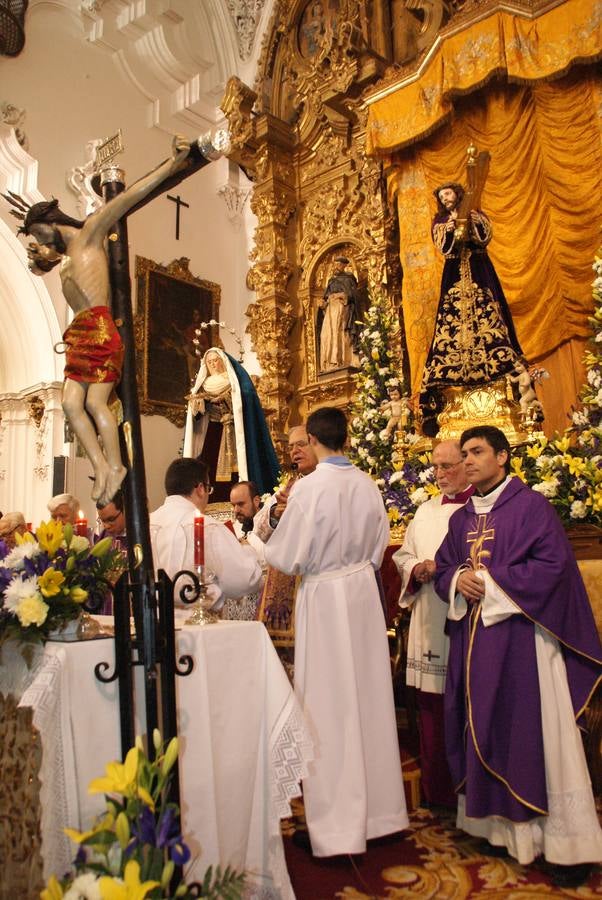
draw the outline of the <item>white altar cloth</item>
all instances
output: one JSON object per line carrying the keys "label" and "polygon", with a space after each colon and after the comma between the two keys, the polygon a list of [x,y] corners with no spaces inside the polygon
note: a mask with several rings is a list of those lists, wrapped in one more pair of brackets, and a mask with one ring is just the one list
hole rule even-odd
{"label": "white altar cloth", "polygon": [[[177,654],[192,654],[195,667],[189,676],[176,678],[180,743],[180,782],[183,834],[193,854],[186,872],[187,881],[200,880],[209,864],[247,871],[248,897],[294,898],[287,871],[278,820],[290,814],[289,800],[300,793],[299,784],[312,751],[298,703],[263,624],[257,622],[233,621],[202,627],[185,627],[177,633]],[[104,808],[104,798],[86,793],[90,780],[103,774],[106,762],[121,758],[116,681],[105,686],[94,678],[94,665],[105,660],[113,671],[113,641],[109,639],[74,643],[47,643],[42,666],[19,704],[33,708],[33,720],[42,737],[43,760],[41,769],[42,847],[45,878],[53,872],[60,876],[69,868],[76,848],[63,834],[63,827],[88,828],[93,817]]]}

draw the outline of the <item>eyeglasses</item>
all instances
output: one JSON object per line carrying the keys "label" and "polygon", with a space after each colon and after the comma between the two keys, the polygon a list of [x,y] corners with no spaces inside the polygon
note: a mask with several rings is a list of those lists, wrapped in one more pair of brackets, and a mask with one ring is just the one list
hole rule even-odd
{"label": "eyeglasses", "polygon": [[111,525],[115,523],[123,513],[120,511],[114,515],[103,518],[99,516],[97,518],[97,523],[104,525]]}
{"label": "eyeglasses", "polygon": [[207,483],[202,484],[205,488],[208,496],[212,495],[214,491],[214,487],[211,484]]}
{"label": "eyeglasses", "polygon": [[305,440],[300,440],[295,442],[288,445],[289,454],[291,453],[296,449],[302,449],[309,446],[309,442]]}
{"label": "eyeglasses", "polygon": [[444,472],[450,471],[450,470],[455,468],[463,462],[463,459],[455,463],[451,463],[433,464],[433,471],[441,470]]}

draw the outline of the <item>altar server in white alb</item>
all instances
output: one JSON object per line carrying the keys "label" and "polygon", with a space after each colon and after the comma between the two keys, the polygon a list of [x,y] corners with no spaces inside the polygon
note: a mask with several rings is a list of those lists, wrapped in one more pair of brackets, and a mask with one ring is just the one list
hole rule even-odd
{"label": "altar server in white alb", "polygon": [[419,714],[421,781],[423,800],[430,804],[456,807],[456,797],[445,753],[443,698],[450,641],[444,633],[448,604],[442,601],[434,590],[435,554],[447,533],[449,520],[456,510],[465,503],[474,490],[468,482],[458,441],[447,440],[439,443],[433,451],[432,460],[435,479],[442,493],[419,506],[415,516],[408,526],[402,547],[392,556],[401,576],[400,607],[411,609],[407,652],[406,685],[416,688]]}
{"label": "altar server in white alb", "polygon": [[375,576],[389,540],[389,527],[380,493],[368,475],[355,468],[343,454],[348,429],[344,414],[336,408],[322,408],[309,415],[306,433],[319,461],[315,472],[295,483],[277,528],[266,545],[267,562],[285,573],[302,575],[296,606],[295,686],[315,743],[315,759],[303,784],[307,824],[314,856],[324,856],[365,852],[366,840],[402,830],[408,825],[397,736],[386,628]]}
{"label": "altar server in white alb", "polygon": [[194,570],[194,519],[200,515],[204,516],[204,553],[206,569],[205,576],[209,583],[207,591],[213,602],[212,609],[221,609],[226,598],[237,598],[260,589],[262,571],[255,552],[249,547],[243,547],[224,524],[205,514],[212,488],[209,482],[209,469],[203,461],[179,457],[168,466],[165,478],[166,499],[163,505],[150,514],[150,528],[155,570],[163,569],[172,580],[179,571]]}

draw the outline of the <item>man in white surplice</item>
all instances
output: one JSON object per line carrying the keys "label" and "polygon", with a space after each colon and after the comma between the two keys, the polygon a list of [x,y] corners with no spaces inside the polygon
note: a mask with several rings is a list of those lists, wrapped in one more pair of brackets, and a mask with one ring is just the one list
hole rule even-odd
{"label": "man in white surplice", "polygon": [[401,576],[400,607],[411,609],[407,652],[406,685],[415,688],[420,720],[419,726],[422,799],[430,804],[456,807],[456,798],[446,759],[443,723],[443,700],[449,643],[444,631],[448,607],[434,591],[435,555],[447,532],[449,520],[460,504],[464,504],[473,490],[468,484],[459,442],[447,439],[439,443],[433,451],[432,460],[435,479],[442,493],[421,505],[407,528],[402,547],[392,556]]}
{"label": "man in white surplice", "polygon": [[266,560],[283,572],[302,575],[296,606],[295,685],[315,743],[316,757],[303,784],[306,817],[313,853],[317,856],[365,852],[366,840],[401,830],[408,825],[397,737],[386,629],[375,576],[389,540],[389,526],[380,494],[370,477],[356,469],[342,453],[348,430],[344,414],[336,408],[322,408],[309,415],[306,430],[319,462],[316,471],[295,484],[280,522],[266,545]]}
{"label": "man in white surplice", "polygon": [[248,546],[242,546],[228,528],[222,523],[204,513],[211,491],[208,468],[203,461],[179,457],[168,466],[165,478],[166,499],[163,505],[150,514],[150,528],[155,570],[163,569],[170,578],[182,570],[194,571],[194,519],[200,515],[204,516],[204,552],[206,576],[209,580],[208,595],[213,599],[213,609],[221,609],[226,598],[236,598],[259,590],[263,572],[254,551]]}

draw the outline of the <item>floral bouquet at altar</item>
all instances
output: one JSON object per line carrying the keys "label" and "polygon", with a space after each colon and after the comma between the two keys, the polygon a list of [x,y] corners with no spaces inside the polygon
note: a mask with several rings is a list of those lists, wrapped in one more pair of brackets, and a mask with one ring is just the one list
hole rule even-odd
{"label": "floral bouquet at altar", "polygon": [[113,762],[106,765],[106,775],[90,782],[89,793],[105,793],[107,808],[88,831],[82,832],[66,828],[66,833],[79,848],[74,864],[74,872],[60,880],[53,875],[40,895],[42,900],[164,900],[203,898],[210,900],[239,900],[244,888],[244,875],[227,868],[223,874],[218,866],[214,874],[210,866],[202,883],[186,884],[181,875],[181,868],[190,860],[190,851],[180,832],[180,812],[177,804],[169,801],[169,787],[178,753],[178,740],[174,737],[164,749],[159,732],[155,730],[153,739],[156,755],[152,761],[145,753],[139,737],[123,763]]}
{"label": "floral bouquet at altar", "polygon": [[79,618],[84,604],[91,611],[99,607],[110,585],[108,576],[117,563],[121,551],[112,548],[112,540],[109,536],[91,547],[87,538],[73,534],[72,526],[53,521],[41,523],[35,534],[16,535],[17,545],[11,550],[0,540],[0,644],[9,637],[24,642],[38,642],[46,640],[51,632],[59,630],[68,623]]}

